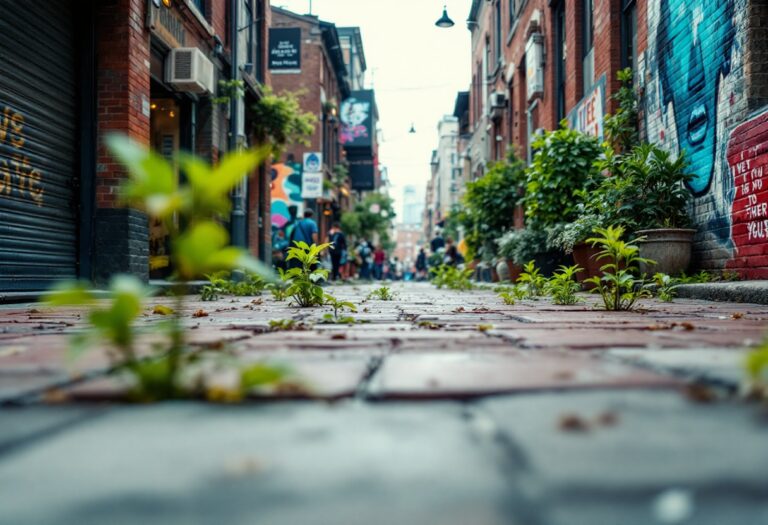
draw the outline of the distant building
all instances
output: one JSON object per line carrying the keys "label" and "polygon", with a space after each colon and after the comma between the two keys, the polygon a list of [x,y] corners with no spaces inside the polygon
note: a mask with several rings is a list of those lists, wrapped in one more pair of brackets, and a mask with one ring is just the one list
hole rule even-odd
{"label": "distant building", "polygon": [[396,246],[392,254],[404,263],[404,268],[408,269],[414,265],[418,254],[419,248],[424,242],[423,234],[419,223],[414,224],[398,224],[395,229],[395,234]]}
{"label": "distant building", "polygon": [[410,225],[416,224],[420,224],[422,219],[422,214],[424,206],[424,202],[419,200],[416,187],[408,184],[403,191],[403,210],[402,223]]}

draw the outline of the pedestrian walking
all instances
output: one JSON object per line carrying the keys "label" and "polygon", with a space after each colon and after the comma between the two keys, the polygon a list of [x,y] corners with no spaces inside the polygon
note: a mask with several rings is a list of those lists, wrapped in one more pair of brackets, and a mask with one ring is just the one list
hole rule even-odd
{"label": "pedestrian walking", "polygon": [[421,247],[417,256],[415,267],[417,280],[425,280],[427,276],[427,260],[426,253],[423,247]]}
{"label": "pedestrian walking", "polygon": [[[314,212],[309,209],[304,212],[304,218],[296,222],[291,231],[289,238],[290,246],[294,246],[298,242],[304,242],[309,245],[317,244],[318,240],[318,227],[313,218]],[[296,259],[291,259],[288,263],[289,268],[301,267],[301,263]]]}
{"label": "pedestrian walking", "polygon": [[341,273],[341,269],[344,264],[346,264],[347,246],[346,237],[341,228],[340,223],[334,221],[329,232],[329,241],[332,245],[330,249],[329,248],[332,269],[331,272],[331,280],[334,281],[343,277]]}
{"label": "pedestrian walking", "polygon": [[384,250],[382,245],[378,245],[373,255],[374,263],[374,279],[378,280],[382,280],[384,271],[384,265],[386,261],[386,253]]}
{"label": "pedestrian walking", "polygon": [[441,249],[445,247],[445,242],[443,238],[440,230],[437,230],[434,238],[430,242],[430,246],[432,254],[436,254]]}
{"label": "pedestrian walking", "polygon": [[366,239],[362,239],[359,244],[357,252],[360,262],[360,270],[359,275],[360,279],[367,280],[371,279],[371,272],[373,260],[372,257],[372,250],[370,245]]}

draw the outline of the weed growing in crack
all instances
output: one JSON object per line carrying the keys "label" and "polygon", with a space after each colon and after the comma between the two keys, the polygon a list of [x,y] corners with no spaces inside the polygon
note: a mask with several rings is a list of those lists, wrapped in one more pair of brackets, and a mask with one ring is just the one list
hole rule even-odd
{"label": "weed growing in crack", "polygon": [[581,288],[580,284],[575,280],[575,274],[584,270],[575,264],[574,266],[561,266],[546,283],[546,291],[552,298],[554,303],[560,305],[572,305],[578,303],[578,298],[576,294]]}
{"label": "weed growing in crack", "polygon": [[460,269],[457,267],[444,264],[438,267],[430,269],[431,276],[431,283],[439,289],[445,287],[450,290],[465,291],[473,289],[474,285],[471,280],[473,273],[473,269]]}
{"label": "weed growing in crack", "polygon": [[389,287],[383,286],[374,290],[367,295],[366,300],[393,301],[396,297],[396,296]]}
{"label": "weed growing in crack", "polygon": [[593,246],[599,245],[602,249],[597,255],[597,260],[608,260],[601,268],[602,276],[589,278],[585,282],[595,284],[594,292],[600,294],[605,309],[617,311],[633,309],[639,299],[652,297],[644,277],[638,278],[634,277],[639,271],[638,267],[639,263],[654,264],[656,262],[639,257],[639,250],[638,245],[620,240],[625,229],[621,226],[600,228],[595,229],[596,236],[586,240]]}
{"label": "weed growing in crack", "polygon": [[531,299],[541,296],[544,293],[547,280],[541,273],[539,268],[536,267],[534,261],[532,260],[523,265],[523,270],[517,280],[518,285],[520,289],[524,290],[525,294],[524,298]]}

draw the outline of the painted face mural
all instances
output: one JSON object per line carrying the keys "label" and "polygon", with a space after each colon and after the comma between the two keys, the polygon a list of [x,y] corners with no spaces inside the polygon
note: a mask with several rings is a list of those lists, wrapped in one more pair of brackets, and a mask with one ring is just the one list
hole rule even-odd
{"label": "painted face mural", "polygon": [[696,176],[688,185],[694,195],[701,195],[707,192],[712,180],[718,135],[718,95],[721,80],[731,73],[731,54],[734,36],[733,17],[733,0],[660,0],[659,23],[656,39],[661,108],[663,112],[671,111],[676,131],[679,148],[686,151],[691,170]]}

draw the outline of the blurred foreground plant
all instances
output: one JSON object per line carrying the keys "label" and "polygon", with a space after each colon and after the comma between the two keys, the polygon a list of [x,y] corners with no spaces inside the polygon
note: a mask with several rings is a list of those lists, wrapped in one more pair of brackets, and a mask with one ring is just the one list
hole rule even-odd
{"label": "blurred foreground plant", "polygon": [[[101,338],[111,345],[111,356],[116,369],[131,372],[136,384],[133,394],[142,401],[184,397],[198,394],[188,385],[182,385],[182,371],[199,356],[187,348],[181,316],[189,281],[214,273],[243,270],[266,280],[272,280],[272,271],[242,249],[229,245],[229,233],[220,223],[230,211],[230,192],[249,173],[265,160],[269,154],[268,148],[233,153],[225,157],[217,167],[211,167],[196,157],[181,153],[174,159],[186,176],[181,184],[172,163],[148,149],[122,136],[110,136],[107,142],[110,152],[127,168],[128,176],[121,186],[121,203],[140,210],[164,224],[170,239],[174,306],[166,322],[157,325],[167,340],[147,354],[139,354],[136,348],[137,329],[135,322],[142,311],[149,291],[137,278],[119,275],[113,279],[106,300],[97,300],[97,294],[84,283],[63,283],[52,290],[47,299],[51,305],[79,305],[87,307],[91,330],[77,337],[77,348]],[[241,383],[229,388],[239,396],[247,386]],[[283,375],[277,372],[273,375],[262,374],[263,378]]]}

